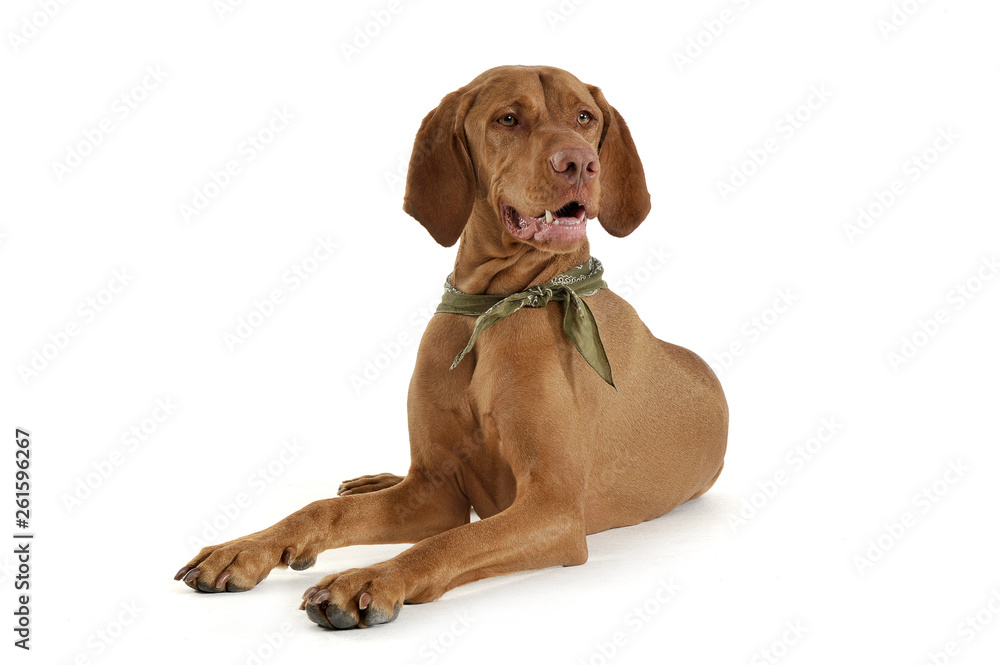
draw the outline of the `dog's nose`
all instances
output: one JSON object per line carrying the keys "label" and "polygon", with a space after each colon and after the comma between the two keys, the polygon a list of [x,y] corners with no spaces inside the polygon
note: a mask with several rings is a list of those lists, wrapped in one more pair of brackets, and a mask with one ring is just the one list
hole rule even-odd
{"label": "dog's nose", "polygon": [[555,172],[560,174],[567,178],[571,184],[579,185],[588,182],[598,175],[600,167],[597,153],[591,148],[572,148],[560,150],[551,156],[550,163]]}

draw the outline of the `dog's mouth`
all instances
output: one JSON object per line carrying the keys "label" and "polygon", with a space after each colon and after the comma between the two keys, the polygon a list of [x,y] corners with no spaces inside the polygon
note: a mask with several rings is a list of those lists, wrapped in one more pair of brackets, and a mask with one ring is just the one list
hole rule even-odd
{"label": "dog's mouth", "polygon": [[567,203],[556,211],[546,210],[539,216],[530,216],[503,202],[500,203],[501,214],[505,227],[512,235],[521,240],[532,240],[544,243],[554,241],[563,242],[577,239],[586,236],[587,203],[575,200]]}

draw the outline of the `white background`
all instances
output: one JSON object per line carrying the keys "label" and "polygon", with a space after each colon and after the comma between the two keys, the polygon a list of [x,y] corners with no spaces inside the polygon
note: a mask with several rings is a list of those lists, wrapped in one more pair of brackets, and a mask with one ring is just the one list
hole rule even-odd
{"label": "white background", "polygon": [[[32,652],[13,648],[13,557],[3,545],[3,653],[34,663],[223,662],[492,662],[877,663],[993,663],[1000,648],[996,422],[1000,280],[988,264],[1000,249],[996,204],[1000,6],[987,1],[909,1],[897,31],[885,32],[895,6],[889,1],[612,2],[488,3],[409,1],[350,59],[343,49],[387,3],[246,2],[221,15],[214,2],[69,2],[47,19],[34,1],[4,3],[0,57],[0,312],[0,427],[8,437],[20,426],[33,435]],[[207,596],[170,580],[213,520],[223,541],[264,527],[358,474],[406,470],[405,395],[418,337],[455,257],[401,211],[401,179],[419,121],[444,95],[493,65],[557,65],[600,87],[628,121],[645,165],[654,212],[630,238],[614,239],[592,224],[590,240],[612,286],[629,300],[658,337],[689,347],[718,366],[732,414],[724,475],[709,494],[656,521],[590,537],[590,562],[471,584],[424,606],[406,606],[395,623],[367,631],[324,632],[297,610],[300,593],[327,573],[390,558],[403,547],[359,547],[325,553],[309,572],[277,571],[253,593]],[[233,351],[224,340],[276,288],[286,299]],[[241,168],[196,217],[180,213],[231,159]],[[295,118],[250,160],[244,142],[267,126],[276,108]],[[897,195],[860,234],[847,234],[861,207],[876,210],[898,178]],[[13,533],[12,460],[4,465],[3,533]],[[724,199],[718,188],[736,168],[752,174]],[[340,246],[327,261],[308,262],[320,237]],[[89,153],[61,179],[54,164],[77,150]],[[316,269],[297,288],[282,275],[305,264]],[[177,405],[151,432],[157,399]],[[103,291],[122,269],[130,279],[120,294]],[[382,291],[400,306],[366,305]],[[303,448],[280,461],[283,440]],[[106,118],[112,131],[86,146]],[[106,299],[102,312],[90,314],[89,298]],[[920,345],[901,363],[905,338]],[[782,290],[793,304],[770,310]],[[145,425],[144,441],[122,437]],[[945,324],[927,325],[941,309]]]}

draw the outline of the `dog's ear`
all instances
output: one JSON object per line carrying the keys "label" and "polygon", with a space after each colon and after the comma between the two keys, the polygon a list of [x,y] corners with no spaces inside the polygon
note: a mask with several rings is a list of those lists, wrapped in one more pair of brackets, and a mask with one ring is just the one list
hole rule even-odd
{"label": "dog's ear", "polygon": [[647,187],[643,167],[629,130],[623,118],[614,107],[609,105],[599,87],[589,86],[590,92],[600,109],[603,119],[602,135],[598,149],[600,169],[599,221],[610,234],[617,237],[627,236],[645,219],[651,208],[650,196]]}
{"label": "dog's ear", "polygon": [[446,247],[455,244],[472,212],[475,192],[474,173],[466,141],[464,127],[465,116],[472,102],[472,96],[463,88],[444,97],[439,106],[424,118],[416,137],[408,168],[403,209],[423,225],[437,242]]}

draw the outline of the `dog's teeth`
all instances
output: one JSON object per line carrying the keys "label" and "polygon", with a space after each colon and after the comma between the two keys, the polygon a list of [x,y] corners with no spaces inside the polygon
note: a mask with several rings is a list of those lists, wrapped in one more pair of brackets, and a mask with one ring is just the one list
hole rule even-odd
{"label": "dog's teeth", "polygon": [[546,209],[545,211],[545,215],[547,223],[552,224],[554,223],[554,218],[553,214],[550,210]]}
{"label": "dog's teeth", "polygon": [[522,217],[519,221],[519,227],[521,228],[525,228],[527,224],[527,223]]}

